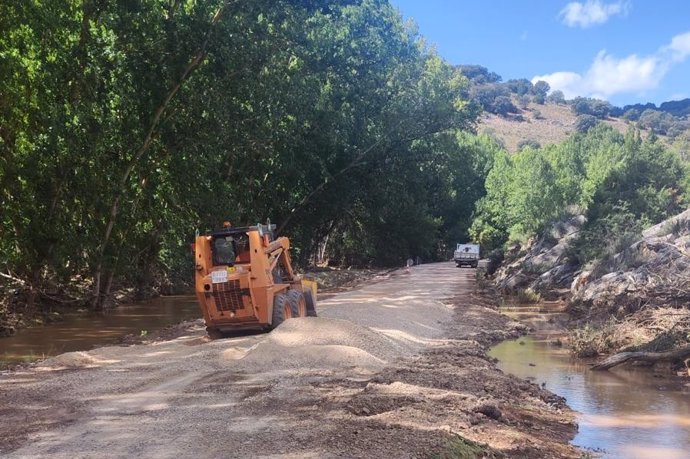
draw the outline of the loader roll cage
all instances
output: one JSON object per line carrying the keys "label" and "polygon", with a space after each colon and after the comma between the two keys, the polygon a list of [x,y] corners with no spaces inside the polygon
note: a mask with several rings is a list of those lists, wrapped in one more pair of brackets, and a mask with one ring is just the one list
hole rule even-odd
{"label": "loader roll cage", "polygon": [[274,240],[273,232],[277,226],[273,224],[264,225],[258,224],[254,226],[237,227],[233,227],[225,228],[211,232],[210,235],[215,238],[216,237],[232,235],[241,233],[244,234],[251,231],[258,231],[261,236],[268,234]]}
{"label": "loader roll cage", "polygon": [[249,239],[247,233],[251,231],[258,231],[261,236],[268,235],[271,241],[274,239],[273,232],[275,225],[263,225],[259,224],[255,226],[235,227],[225,228],[211,233],[212,243],[211,255],[213,266],[223,266],[221,265],[233,266],[237,263],[249,263]]}

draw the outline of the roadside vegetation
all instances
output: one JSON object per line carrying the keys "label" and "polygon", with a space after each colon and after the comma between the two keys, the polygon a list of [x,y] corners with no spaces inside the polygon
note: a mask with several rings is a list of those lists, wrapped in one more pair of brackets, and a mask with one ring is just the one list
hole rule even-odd
{"label": "roadside vegetation", "polygon": [[488,194],[479,200],[470,234],[486,248],[495,248],[514,242],[525,242],[531,237],[544,232],[550,224],[572,213],[581,213],[587,217],[587,225],[582,229],[581,244],[574,248],[573,255],[580,262],[587,263],[612,251],[616,252],[644,227],[659,222],[683,209],[687,201],[685,189],[686,172],[678,154],[669,149],[653,138],[643,140],[638,131],[631,130],[628,134],[622,135],[610,127],[602,125],[573,136],[564,143],[537,149],[527,146],[515,154],[502,153],[496,157],[485,185]]}
{"label": "roadside vegetation", "polygon": [[[485,185],[487,194],[479,200],[471,234],[487,248],[492,249],[489,259],[503,260],[500,268],[494,265],[496,285],[502,292],[514,295],[522,302],[534,302],[524,294],[530,291],[537,298],[566,299],[574,321],[570,342],[574,354],[585,357],[618,352],[665,352],[688,344],[690,327],[687,307],[690,291],[686,286],[690,263],[686,250],[688,237],[688,176],[688,164],[679,151],[662,143],[654,135],[644,139],[635,128],[623,135],[609,126],[598,124],[560,144],[537,148],[527,146],[516,153],[496,156]],[[643,355],[650,362],[654,356]]]}

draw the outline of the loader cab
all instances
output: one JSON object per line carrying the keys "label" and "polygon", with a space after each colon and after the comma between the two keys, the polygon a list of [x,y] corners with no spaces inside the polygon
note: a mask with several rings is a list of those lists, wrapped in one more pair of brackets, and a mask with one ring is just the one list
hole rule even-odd
{"label": "loader cab", "polygon": [[250,258],[249,249],[249,239],[247,233],[236,233],[232,234],[220,234],[212,236],[212,260],[214,266],[223,266],[221,265],[233,266],[237,263],[248,263]]}
{"label": "loader cab", "polygon": [[233,266],[238,263],[242,264],[250,262],[249,243],[249,236],[245,230],[239,228],[236,230],[225,230],[218,232],[212,234],[212,242],[211,247],[213,266]]}

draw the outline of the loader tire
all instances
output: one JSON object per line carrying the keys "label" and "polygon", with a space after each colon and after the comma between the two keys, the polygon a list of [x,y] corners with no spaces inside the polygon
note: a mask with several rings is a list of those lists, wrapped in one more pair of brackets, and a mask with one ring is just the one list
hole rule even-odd
{"label": "loader tire", "polygon": [[307,307],[305,297],[302,291],[290,289],[287,294],[288,300],[292,310],[293,317],[307,317]]}
{"label": "loader tire", "polygon": [[271,326],[275,328],[285,321],[293,317],[292,309],[288,299],[287,295],[283,293],[278,293],[274,298],[273,314]]}
{"label": "loader tire", "polygon": [[225,337],[224,333],[217,329],[216,328],[206,327],[206,331],[208,335],[211,340],[215,340],[225,338]]}
{"label": "loader tire", "polygon": [[317,316],[315,307],[315,303],[313,294],[311,290],[307,290],[304,292],[305,304],[306,302],[307,317],[315,317]]}

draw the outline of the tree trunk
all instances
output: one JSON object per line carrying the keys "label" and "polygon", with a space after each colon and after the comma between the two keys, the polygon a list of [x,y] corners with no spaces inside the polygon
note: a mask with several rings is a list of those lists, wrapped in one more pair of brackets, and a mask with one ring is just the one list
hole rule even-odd
{"label": "tree trunk", "polygon": [[624,352],[612,355],[601,362],[593,366],[591,369],[596,371],[607,370],[628,361],[639,361],[651,363],[655,363],[659,361],[667,361],[680,360],[690,356],[690,344],[676,349],[664,352]]}

